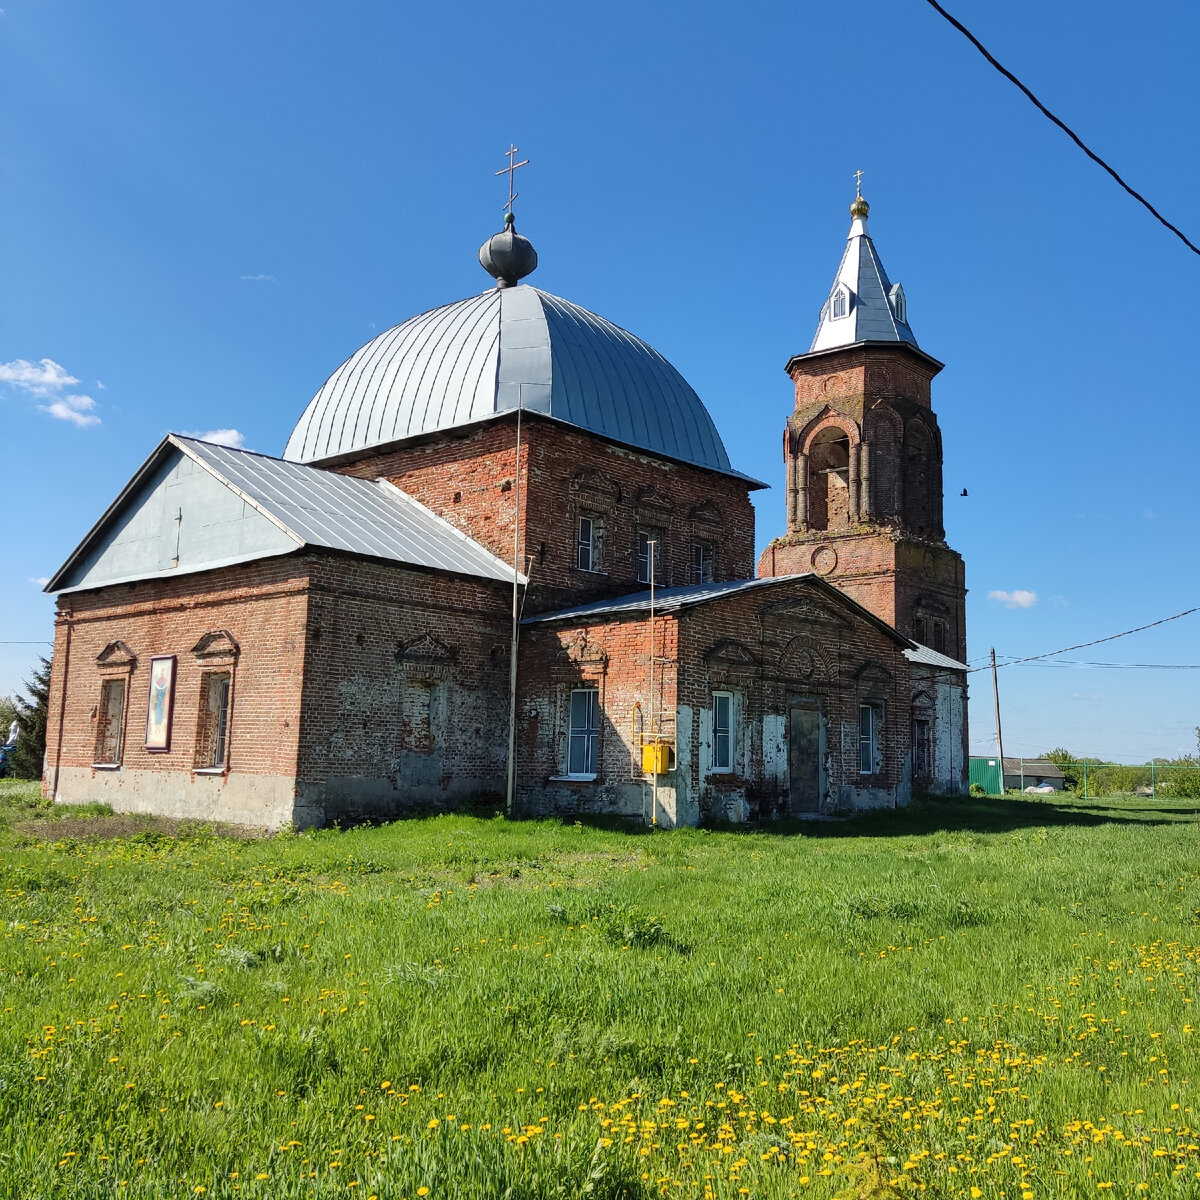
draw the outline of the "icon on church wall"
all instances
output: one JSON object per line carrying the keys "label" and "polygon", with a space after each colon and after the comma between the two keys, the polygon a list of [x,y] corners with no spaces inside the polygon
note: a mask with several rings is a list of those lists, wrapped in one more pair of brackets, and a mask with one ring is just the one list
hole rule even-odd
{"label": "icon on church wall", "polygon": [[176,657],[172,656],[151,657],[148,711],[145,747],[148,751],[164,752],[170,750],[170,742]]}

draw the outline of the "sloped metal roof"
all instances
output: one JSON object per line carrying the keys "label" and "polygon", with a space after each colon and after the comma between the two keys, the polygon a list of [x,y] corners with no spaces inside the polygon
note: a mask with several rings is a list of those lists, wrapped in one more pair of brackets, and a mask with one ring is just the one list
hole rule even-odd
{"label": "sloped metal roof", "polygon": [[[310,546],[372,558],[508,582],[513,579],[512,567],[397,487],[383,480],[369,481],[244,450],[234,449],[179,435],[168,435],[47,585],[46,592],[66,590],[73,570],[97,545],[168,455],[178,452],[192,459],[291,538],[292,544],[286,552]],[[231,555],[228,559],[204,562],[203,570],[247,560],[246,556]],[[169,575],[170,571],[151,569],[145,577]]]}
{"label": "sloped metal roof", "polygon": [[[893,627],[847,595],[814,573],[799,573],[790,575],[774,576],[655,589],[653,596],[653,606],[656,614],[675,612],[751,590],[802,581],[812,588],[855,612],[903,647],[912,647],[916,645]],[[649,612],[651,605],[651,591],[645,591],[525,618],[521,623],[525,625],[554,622],[574,622],[586,624],[593,620],[638,615]]]}
{"label": "sloped metal roof", "polygon": [[[917,340],[906,320],[900,318],[890,282],[867,230],[867,217],[855,215],[844,252],[828,298],[821,310],[818,326],[808,353],[833,349],[865,341],[906,343],[917,348]],[[844,316],[834,318],[832,300],[839,288],[847,289],[847,310]]]}
{"label": "sloped metal roof", "polygon": [[309,463],[425,433],[456,428],[523,407],[627,445],[736,476],[716,427],[698,395],[663,356],[633,334],[577,305],[527,284],[497,289],[420,314],[382,333],[354,353],[322,386],[295,426],[284,452],[284,459]]}
{"label": "sloped metal roof", "polygon": [[966,672],[968,668],[967,664],[959,662],[949,656],[917,643],[913,643],[913,648],[904,650],[905,657],[917,664],[961,672]]}
{"label": "sloped metal roof", "polygon": [[213,471],[268,516],[275,519],[304,544],[366,556],[500,580],[512,580],[512,567],[403,491],[384,480],[368,481],[251,452],[172,435],[170,439]]}

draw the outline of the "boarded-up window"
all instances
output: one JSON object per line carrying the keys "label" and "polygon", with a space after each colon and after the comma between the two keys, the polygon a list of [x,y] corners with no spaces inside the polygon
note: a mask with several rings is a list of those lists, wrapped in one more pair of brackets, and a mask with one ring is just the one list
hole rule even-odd
{"label": "boarded-up window", "polygon": [[928,781],[932,775],[932,766],[930,722],[927,718],[913,718],[913,775],[916,780]]}
{"label": "boarded-up window", "polygon": [[98,713],[94,762],[99,765],[120,765],[122,756],[126,687],[125,679],[107,679],[102,684]]}
{"label": "boarded-up window", "polygon": [[405,750],[416,753],[430,753],[442,746],[444,737],[445,717],[445,683],[435,680],[410,679],[405,681],[402,702],[402,743]]}
{"label": "boarded-up window", "polygon": [[226,766],[228,745],[231,678],[230,672],[207,672],[201,675],[200,708],[196,747],[195,764],[196,769],[222,769]]}

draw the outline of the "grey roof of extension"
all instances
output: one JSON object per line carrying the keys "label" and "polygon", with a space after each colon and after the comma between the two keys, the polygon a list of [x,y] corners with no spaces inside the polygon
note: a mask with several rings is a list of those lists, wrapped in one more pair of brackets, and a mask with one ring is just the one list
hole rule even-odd
{"label": "grey roof of extension", "polygon": [[[675,612],[749,590],[802,581],[828,597],[851,609],[904,647],[916,647],[915,643],[853,599],[814,573],[797,574],[689,585],[669,588],[656,588],[653,594],[653,604],[656,614]],[[594,619],[617,618],[648,612],[651,605],[651,592],[646,590],[631,594],[525,618],[521,623],[525,625],[561,621],[588,622]]]}
{"label": "grey roof of extension", "polygon": [[[864,342],[895,342],[918,346],[915,336],[906,321],[899,318],[894,291],[867,230],[867,217],[854,215],[844,253],[828,297],[821,310],[818,326],[808,353],[820,352]],[[847,288],[849,295],[846,315],[835,318],[832,314],[832,299],[839,287]]]}
{"label": "grey roof of extension", "polygon": [[904,654],[910,661],[918,664],[946,670],[965,672],[969,670],[968,665],[918,643],[914,643],[914,648],[905,650]]}
{"label": "grey roof of extension", "polygon": [[613,441],[746,479],[733,469],[717,428],[698,395],[666,359],[641,339],[586,309],[527,284],[499,288],[428,311],[383,332],[354,353],[321,387],[295,426],[283,454],[287,460],[317,462],[426,433],[462,427],[522,408],[595,433]]}
{"label": "grey roof of extension", "polygon": [[295,548],[313,547],[506,582],[513,579],[512,567],[397,487],[384,480],[370,481],[171,433],[162,442],[45,588],[48,592],[60,590],[60,580],[83,557],[142,483],[173,449],[192,458],[295,541]]}

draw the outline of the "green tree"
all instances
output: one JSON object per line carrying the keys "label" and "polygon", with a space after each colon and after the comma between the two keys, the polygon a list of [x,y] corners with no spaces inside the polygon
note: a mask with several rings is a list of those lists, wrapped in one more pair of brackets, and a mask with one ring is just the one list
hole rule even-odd
{"label": "green tree", "polygon": [[25,684],[26,695],[17,695],[13,699],[19,730],[17,746],[10,759],[10,774],[16,778],[41,779],[45,749],[51,670],[51,662],[41,656],[39,664]]}

